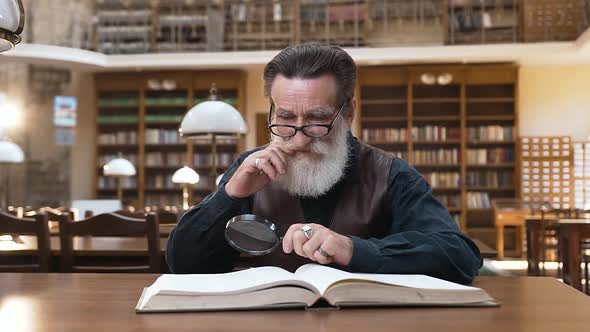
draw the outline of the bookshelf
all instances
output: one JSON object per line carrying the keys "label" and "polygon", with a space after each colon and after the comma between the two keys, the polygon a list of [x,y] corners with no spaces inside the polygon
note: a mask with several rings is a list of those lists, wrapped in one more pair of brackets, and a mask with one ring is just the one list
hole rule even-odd
{"label": "bookshelf", "polygon": [[519,38],[520,4],[532,1],[504,0],[491,0],[469,1],[451,1],[447,7],[448,15],[448,43],[453,44],[496,43],[504,43],[517,42]]}
{"label": "bookshelf", "polygon": [[[193,72],[165,72],[97,74],[95,78],[97,93],[97,134],[96,163],[97,167],[96,198],[112,198],[116,196],[115,181],[102,176],[102,166],[120,152],[136,166],[138,175],[125,181],[124,203],[139,208],[146,206],[182,206],[182,188],[170,180],[176,170],[186,165],[195,169],[200,176],[200,182],[194,185],[189,195],[192,203],[198,201],[210,193],[212,188],[211,169],[211,140],[187,141],[179,136],[178,129],[185,113],[194,105],[206,100],[211,83],[216,83],[220,99],[229,103],[239,110],[244,110],[244,82],[242,73],[238,71],[197,71]],[[244,143],[236,138],[225,138],[218,146],[218,165],[219,173],[223,172],[231,163],[238,153],[244,149]]]}
{"label": "bookshelf", "polygon": [[[491,64],[487,65],[453,65],[369,67],[359,67],[359,85],[358,90],[361,139],[368,143],[390,152],[406,160],[420,172],[430,183],[436,196],[448,209],[463,231],[493,246],[495,242],[493,212],[491,201],[496,198],[517,197],[520,193],[519,189],[520,169],[516,159],[517,153],[517,67],[510,64]],[[452,76],[451,82],[436,83],[436,77],[447,77]],[[508,237],[514,237],[514,230],[508,230]],[[430,84],[429,77],[435,77],[435,84]]]}
{"label": "bookshelf", "polygon": [[296,14],[299,7],[297,1],[275,0],[269,0],[247,1],[239,0],[241,1],[226,1],[225,8],[225,50],[263,50],[282,49],[294,43],[295,41],[295,20],[299,18]]}

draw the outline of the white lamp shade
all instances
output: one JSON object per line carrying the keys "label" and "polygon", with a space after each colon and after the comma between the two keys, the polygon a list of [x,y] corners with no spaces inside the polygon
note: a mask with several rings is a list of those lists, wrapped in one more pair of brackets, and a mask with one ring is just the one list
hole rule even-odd
{"label": "white lamp shade", "polygon": [[184,166],[176,171],[173,175],[172,178],[172,183],[190,184],[194,184],[198,182],[199,182],[199,175],[191,168],[187,166]]}
{"label": "white lamp shade", "polygon": [[24,26],[24,8],[20,0],[2,0],[0,3],[0,52],[12,49],[15,44],[19,43],[21,39],[19,35],[22,31]]}
{"label": "white lamp shade", "polygon": [[8,141],[0,141],[0,163],[20,163],[24,161],[24,154],[21,148],[16,144],[12,142]]}
{"label": "white lamp shade", "polygon": [[209,134],[245,134],[248,130],[245,122],[239,111],[232,106],[224,102],[215,100],[201,102],[188,111],[182,121],[179,131],[182,136],[193,136]]}
{"label": "white lamp shade", "polygon": [[126,159],[122,158],[115,158],[108,163],[103,167],[104,175],[107,176],[132,176],[136,174],[136,170],[134,166],[131,162]]}

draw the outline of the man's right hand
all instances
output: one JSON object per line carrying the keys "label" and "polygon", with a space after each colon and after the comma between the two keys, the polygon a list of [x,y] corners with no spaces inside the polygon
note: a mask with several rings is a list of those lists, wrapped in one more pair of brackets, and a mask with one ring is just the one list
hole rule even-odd
{"label": "man's right hand", "polygon": [[225,186],[226,193],[231,197],[236,198],[242,198],[247,197],[259,191],[271,182],[276,180],[287,172],[288,162],[288,157],[293,156],[296,152],[289,147],[273,141],[267,148],[253,153],[248,156],[238,168]]}

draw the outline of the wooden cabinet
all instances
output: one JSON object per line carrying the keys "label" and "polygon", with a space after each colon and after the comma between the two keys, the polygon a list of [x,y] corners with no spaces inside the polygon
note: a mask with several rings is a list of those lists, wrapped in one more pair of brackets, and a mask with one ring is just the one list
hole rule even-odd
{"label": "wooden cabinet", "polygon": [[[170,180],[177,168],[187,165],[195,169],[200,176],[200,182],[192,187],[191,198],[192,202],[198,201],[211,192],[213,180],[211,172],[211,138],[187,141],[179,136],[178,129],[185,114],[193,105],[207,100],[212,82],[216,84],[219,98],[243,112],[245,103],[243,74],[238,71],[202,71],[196,72],[185,71],[181,72],[168,72],[99,74],[95,77],[97,93],[97,114],[96,165],[97,169],[96,198],[112,198],[116,196],[116,183],[114,179],[102,175],[102,166],[120,153],[137,167],[137,175],[124,180],[124,203],[139,208],[146,206],[182,206],[181,187]],[[227,168],[239,152],[244,149],[244,143],[236,138],[226,138],[218,141],[217,165],[219,175]]]}
{"label": "wooden cabinet", "polygon": [[520,177],[518,166],[516,144],[518,115],[517,108],[517,68],[513,65],[427,65],[421,66],[377,67],[360,67],[359,72],[359,89],[361,138],[368,143],[393,153],[411,164],[429,181],[437,198],[445,205],[462,230],[492,246],[495,246],[494,216],[491,201],[496,198],[518,197]]}

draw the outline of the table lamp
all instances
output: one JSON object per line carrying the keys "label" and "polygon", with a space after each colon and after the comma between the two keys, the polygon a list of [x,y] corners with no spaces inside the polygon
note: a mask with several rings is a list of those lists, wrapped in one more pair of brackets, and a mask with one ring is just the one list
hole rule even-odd
{"label": "table lamp", "polygon": [[9,172],[11,164],[20,163],[24,162],[24,154],[21,148],[16,144],[10,141],[4,139],[0,141],[0,165],[2,165],[5,170],[4,172],[0,172],[5,174],[5,189],[3,203],[2,208],[7,209],[9,201],[10,182],[10,176]]}
{"label": "table lamp", "polygon": [[123,205],[123,197],[122,178],[132,176],[136,174],[136,170],[133,164],[129,160],[122,158],[120,154],[119,157],[111,160],[110,162],[103,166],[103,172],[105,176],[111,176],[116,177],[117,181],[117,196]]}
{"label": "table lamp", "polygon": [[234,136],[247,133],[247,127],[245,122],[239,111],[232,106],[218,99],[215,83],[213,83],[210,92],[209,100],[196,105],[187,112],[182,121],[179,130],[180,135],[184,137],[191,138],[206,136],[210,135],[212,144],[211,149],[212,164],[211,165],[211,179],[212,191],[216,191],[217,164],[216,138],[219,136]]}
{"label": "table lamp", "polygon": [[183,210],[187,210],[189,207],[189,191],[190,185],[194,184],[199,182],[199,176],[191,167],[185,166],[175,172],[172,177],[172,182],[175,183],[183,184]]}
{"label": "table lamp", "polygon": [[0,2],[0,52],[10,50],[21,41],[20,35],[23,31],[25,18],[24,7],[21,0],[4,0]]}

